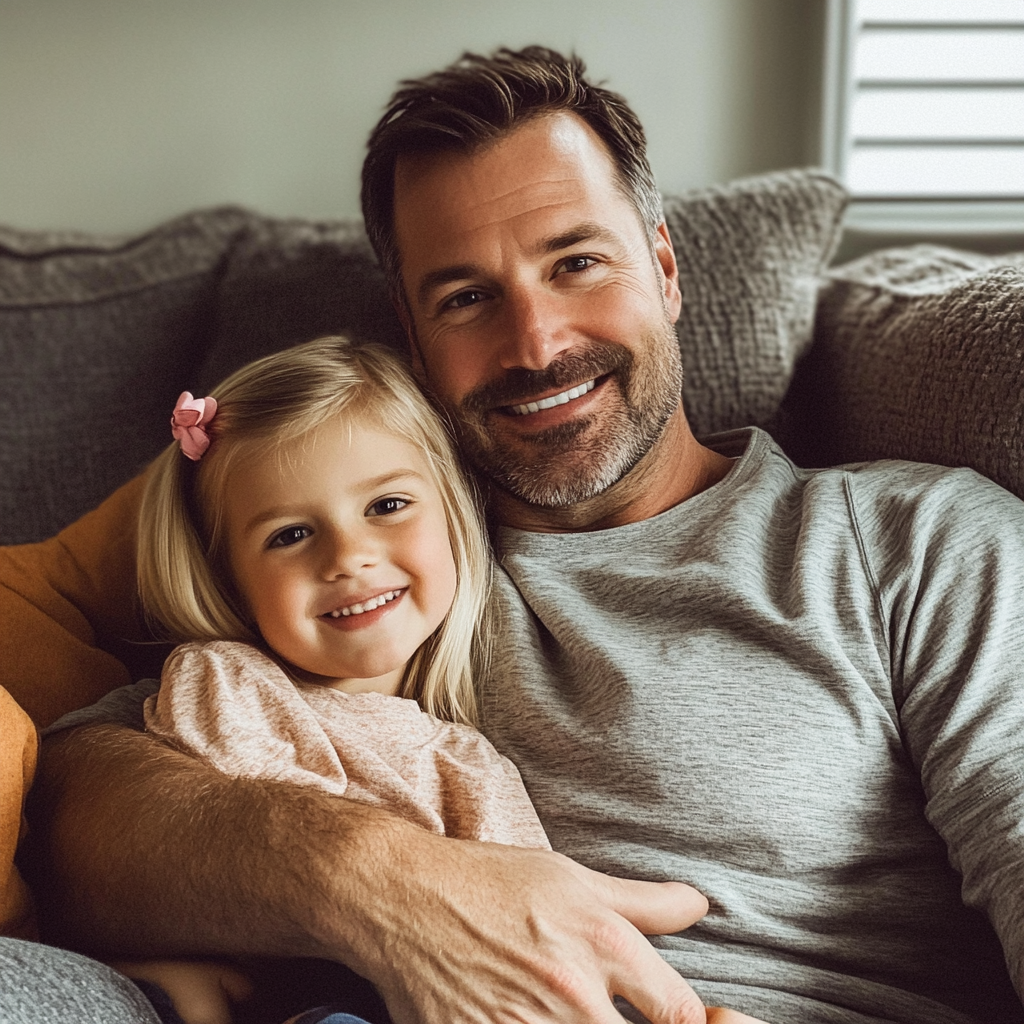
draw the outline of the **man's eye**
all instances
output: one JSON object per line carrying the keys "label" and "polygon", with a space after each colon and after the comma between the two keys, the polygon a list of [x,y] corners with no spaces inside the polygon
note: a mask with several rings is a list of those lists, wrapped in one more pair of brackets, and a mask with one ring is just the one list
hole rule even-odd
{"label": "man's eye", "polygon": [[595,265],[597,261],[593,258],[588,256],[574,256],[568,258],[561,263],[559,267],[559,272],[576,273],[586,270]]}
{"label": "man's eye", "polygon": [[407,506],[409,502],[403,499],[395,497],[387,497],[379,500],[373,503],[367,511],[366,515],[371,517],[376,516],[384,516],[396,513]]}
{"label": "man's eye", "polygon": [[458,293],[445,303],[445,308],[465,308],[476,304],[484,300],[486,294],[481,291],[477,290],[469,290]]}
{"label": "man's eye", "polygon": [[282,547],[292,545],[312,535],[311,528],[304,526],[291,526],[277,533],[270,542],[270,547]]}

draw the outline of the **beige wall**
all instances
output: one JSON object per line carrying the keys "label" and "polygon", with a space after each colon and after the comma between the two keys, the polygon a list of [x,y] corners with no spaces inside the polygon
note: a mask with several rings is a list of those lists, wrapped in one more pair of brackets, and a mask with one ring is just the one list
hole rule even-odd
{"label": "beige wall", "polygon": [[358,215],[358,175],[364,141],[397,78],[426,72],[455,58],[463,50],[540,42],[581,53],[595,76],[627,96],[647,125],[652,162],[663,191],[671,192],[762,170],[815,162],[823,0],[588,0],[580,4],[546,0],[0,0],[0,222],[24,228],[135,231],[190,208],[227,202],[245,204],[269,214],[330,218]]}

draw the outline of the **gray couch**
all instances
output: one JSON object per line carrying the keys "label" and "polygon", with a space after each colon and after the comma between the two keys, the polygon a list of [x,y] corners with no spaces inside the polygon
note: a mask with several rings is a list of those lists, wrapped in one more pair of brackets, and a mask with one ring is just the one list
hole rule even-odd
{"label": "gray couch", "polygon": [[[991,257],[928,246],[879,252],[843,267],[826,270],[839,239],[846,198],[838,183],[818,171],[791,171],[757,177],[666,199],[665,210],[678,255],[684,308],[677,328],[686,372],[685,407],[697,435],[751,423],[767,427],[799,463],[806,466],[894,457],[974,467],[1024,497],[1024,256]],[[359,223],[277,220],[232,207],[193,212],[133,238],[0,231],[0,544],[19,544],[46,538],[79,516],[140,470],[167,442],[170,408],[182,389],[203,393],[231,370],[268,351],[326,333],[343,332],[404,347],[403,337]]]}

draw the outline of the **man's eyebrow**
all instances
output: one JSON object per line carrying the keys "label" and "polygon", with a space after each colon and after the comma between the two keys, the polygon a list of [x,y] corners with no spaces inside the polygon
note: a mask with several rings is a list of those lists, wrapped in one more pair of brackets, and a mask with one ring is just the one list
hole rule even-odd
{"label": "man's eyebrow", "polygon": [[618,236],[606,227],[598,222],[583,222],[557,235],[551,236],[543,240],[537,248],[541,253],[554,253],[589,241],[610,242],[618,240]]}
{"label": "man's eyebrow", "polygon": [[441,268],[431,271],[424,276],[417,290],[417,296],[420,303],[425,305],[431,293],[437,288],[455,281],[468,279],[476,275],[478,269],[472,264],[461,264]]}

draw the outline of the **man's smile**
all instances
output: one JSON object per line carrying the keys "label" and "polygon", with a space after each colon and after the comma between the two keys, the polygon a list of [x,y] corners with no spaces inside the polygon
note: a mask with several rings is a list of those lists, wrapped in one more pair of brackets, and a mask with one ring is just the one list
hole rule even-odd
{"label": "man's smile", "polygon": [[552,396],[540,400],[521,404],[513,405],[506,407],[514,414],[520,416],[531,414],[571,402],[592,391],[596,385],[596,379],[592,379]]}

